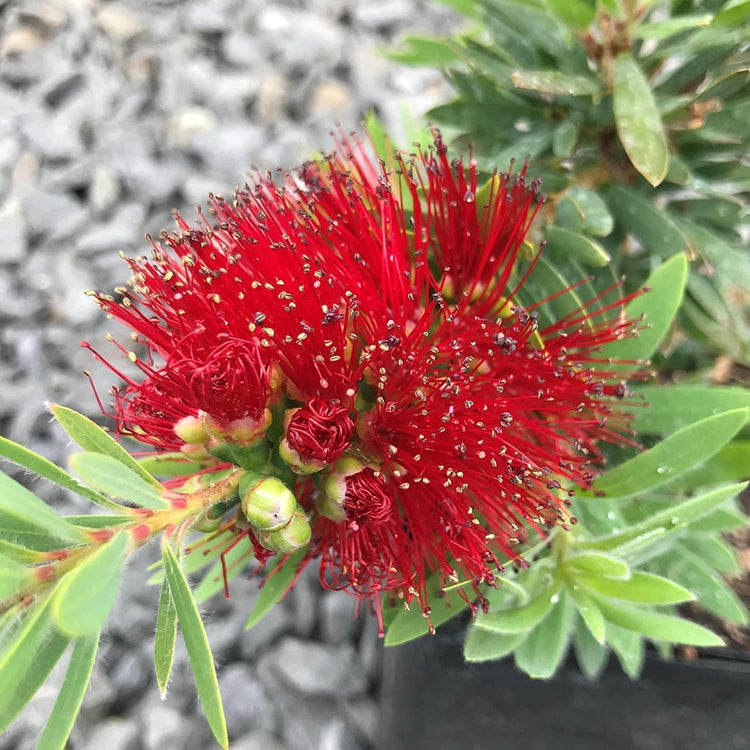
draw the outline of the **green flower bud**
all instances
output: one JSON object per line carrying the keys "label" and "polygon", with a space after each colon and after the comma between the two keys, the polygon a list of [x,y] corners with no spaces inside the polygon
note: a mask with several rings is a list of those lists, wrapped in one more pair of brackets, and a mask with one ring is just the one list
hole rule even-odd
{"label": "green flower bud", "polygon": [[291,521],[297,507],[296,497],[282,481],[274,477],[265,477],[249,483],[248,487],[241,495],[242,511],[252,526],[261,531],[275,531],[284,527]]}
{"label": "green flower bud", "polygon": [[295,473],[303,475],[317,472],[326,466],[326,462],[312,459],[304,460],[297,451],[292,448],[284,437],[278,447],[279,454]]}
{"label": "green flower bud", "polygon": [[346,478],[356,474],[366,468],[365,464],[353,457],[345,456],[336,461],[331,470],[324,479],[321,486],[321,491],[316,503],[318,511],[321,515],[336,521],[343,520],[346,516],[344,505],[346,493]]}
{"label": "green flower bud", "polygon": [[303,548],[309,544],[311,536],[311,527],[301,506],[297,506],[297,510],[287,525],[278,530],[269,532],[257,531],[256,536],[261,545],[270,550],[284,554],[289,554]]}
{"label": "green flower bud", "polygon": [[186,443],[190,445],[203,445],[208,441],[209,436],[200,418],[196,416],[186,416],[178,421],[174,426],[174,431],[177,436]]}

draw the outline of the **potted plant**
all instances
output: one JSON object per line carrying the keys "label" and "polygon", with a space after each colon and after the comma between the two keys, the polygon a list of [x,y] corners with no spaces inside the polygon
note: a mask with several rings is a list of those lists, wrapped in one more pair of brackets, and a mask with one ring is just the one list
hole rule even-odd
{"label": "potted plant", "polygon": [[[112,358],[83,342],[121,381],[102,408],[121,443],[82,414],[52,403],[51,414],[82,450],[70,459],[74,475],[10,440],[0,439],[0,455],[100,505],[102,513],[62,518],[18,482],[0,474],[0,728],[9,725],[69,647],[71,665],[39,747],[64,747],[88,681],[127,558],[141,545],[159,540],[163,556],[152,579],[161,586],[153,660],[159,687],[166,695],[178,629],[182,633],[207,720],[219,745],[229,744],[216,671],[196,602],[229,589],[233,576],[250,572],[265,582],[247,622],[252,628],[290,588],[306,565],[318,566],[322,586],[348,590],[375,616],[389,646],[433,631],[461,612],[474,612],[466,651],[481,658],[511,651],[530,673],[546,677],[558,667],[573,631],[592,672],[610,645],[635,672],[645,640],[719,647],[716,633],[673,612],[674,605],[700,597],[671,570],[656,572],[660,559],[684,541],[729,556],[717,533],[745,521],[732,506],[745,468],[732,442],[747,422],[747,394],[737,389],[649,387],[649,359],[669,330],[684,293],[689,259],[680,252],[652,272],[646,285],[630,291],[583,277],[570,284],[557,273],[531,229],[546,200],[528,166],[480,175],[476,162],[449,151],[438,133],[414,153],[390,152],[382,163],[359,140],[341,135],[334,155],[305,165],[279,185],[259,174],[230,201],[213,195],[209,215],[193,227],[184,220],[144,257],[131,259],[128,286],[93,294],[100,306],[133,333],[127,345],[114,340]],[[117,356],[136,367],[121,372]]]}

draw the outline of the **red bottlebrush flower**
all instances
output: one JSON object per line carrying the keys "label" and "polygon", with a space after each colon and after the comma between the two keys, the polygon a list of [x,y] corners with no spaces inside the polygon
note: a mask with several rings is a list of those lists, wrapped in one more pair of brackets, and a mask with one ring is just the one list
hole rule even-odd
{"label": "red bottlebrush flower", "polygon": [[[166,449],[175,443],[175,427],[182,417],[208,414],[225,430],[239,420],[262,422],[269,400],[282,399],[274,421],[289,407],[286,423],[268,431],[280,444],[270,446],[297,471],[316,471],[331,463],[317,484],[303,477],[296,478],[297,520],[302,529],[306,512],[313,533],[303,564],[320,557],[322,583],[378,601],[379,591],[396,591],[427,608],[426,579],[432,573],[490,583],[530,528],[543,532],[552,523],[568,524],[568,487],[589,485],[602,458],[598,443],[628,441],[627,416],[617,407],[633,371],[601,357],[601,345],[635,333],[635,325],[621,314],[627,298],[606,304],[611,288],[540,328],[536,316],[569,290],[534,299],[528,286],[540,254],[524,265],[518,255],[541,199],[538,182],[526,180],[527,165],[519,173],[495,174],[481,190],[476,164],[450,160],[438,135],[433,148],[397,158],[392,173],[375,163],[359,143],[346,141],[322,164],[307,164],[280,187],[263,177],[236,193],[233,204],[212,196],[212,220],[193,230],[178,216],[178,234],[165,234],[150,257],[129,261],[134,277],[118,299],[98,293],[99,303],[149,347],[148,362],[136,358],[145,378],[114,394],[119,431]],[[261,550],[264,530],[241,527]],[[303,537],[274,530],[287,549]],[[277,392],[271,385],[271,372],[285,387]],[[193,422],[176,429],[191,438]],[[265,470],[272,474],[281,463],[270,461]],[[150,356],[162,358],[157,369]]]}
{"label": "red bottlebrush flower", "polygon": [[354,423],[351,418],[348,408],[340,404],[313,398],[303,407],[287,411],[285,436],[280,446],[283,458],[299,473],[311,473],[319,470],[342,455],[348,446],[354,433]]}

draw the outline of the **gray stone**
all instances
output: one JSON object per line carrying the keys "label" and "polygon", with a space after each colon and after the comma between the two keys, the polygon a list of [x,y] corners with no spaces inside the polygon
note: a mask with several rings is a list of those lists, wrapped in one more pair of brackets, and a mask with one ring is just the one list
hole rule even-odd
{"label": "gray stone", "polygon": [[229,176],[233,182],[243,182],[245,173],[254,160],[254,155],[262,145],[265,138],[265,132],[262,127],[241,121],[222,123],[213,131],[197,133],[192,140],[192,150],[200,157],[204,164],[216,173]]}
{"label": "gray stone", "polygon": [[365,741],[372,745],[376,744],[378,737],[380,712],[377,704],[373,699],[368,696],[361,696],[346,700],[344,706],[347,719],[358,735]]}
{"label": "gray stone", "polygon": [[275,731],[277,722],[273,703],[269,700],[251,668],[243,663],[235,663],[220,671],[219,682],[227,724],[230,736],[237,737],[253,730]]}
{"label": "gray stone", "polygon": [[95,727],[82,746],[82,750],[131,750],[139,750],[141,746],[139,739],[141,733],[139,725],[135,720],[116,717],[106,719]]}
{"label": "gray stone", "polygon": [[82,145],[80,138],[62,118],[51,117],[48,113],[39,112],[25,118],[22,127],[22,132],[33,150],[47,159],[53,160],[72,159],[80,152]]}
{"label": "gray stone", "polygon": [[95,211],[100,214],[106,213],[114,207],[120,195],[120,186],[117,174],[110,168],[105,165],[98,165],[94,168],[88,192],[88,199],[90,204]]}
{"label": "gray stone", "polygon": [[15,215],[4,217],[0,216],[0,264],[18,261],[22,260],[25,256],[27,251],[27,241],[23,224],[19,216]]}
{"label": "gray stone", "polygon": [[101,253],[114,255],[120,249],[129,250],[143,243],[145,211],[142,205],[135,203],[128,203],[120,206],[108,220],[95,224],[81,233],[76,239],[76,250],[84,255]]}
{"label": "gray stone", "polygon": [[232,30],[222,38],[221,45],[221,53],[227,62],[240,68],[247,68],[259,64],[262,58],[262,55],[257,42],[251,35],[239,30]]}
{"label": "gray stone", "polygon": [[323,730],[317,750],[362,750],[361,744],[342,719],[336,717],[326,725]]}
{"label": "gray stone", "polygon": [[28,192],[24,201],[24,212],[28,226],[33,233],[48,235],[51,239],[63,239],[69,236],[82,226],[86,219],[86,211],[77,199],[65,193],[58,193],[33,187]]}
{"label": "gray stone", "polygon": [[352,639],[359,628],[360,623],[355,618],[356,599],[344,592],[331,591],[324,594],[320,604],[320,629],[322,638],[327,642],[335,645]]}
{"label": "gray stone", "polygon": [[[153,696],[148,695],[134,712],[143,722],[142,742],[144,750],[164,750],[171,748],[182,750],[200,750],[213,745],[208,728],[202,715],[196,716],[184,713],[169,705],[154,702]],[[195,714],[203,714],[196,706]]]}
{"label": "gray stone", "polygon": [[295,633],[305,638],[311,634],[315,626],[317,618],[317,599],[320,592],[320,585],[315,568],[312,564],[306,568],[298,579],[294,587],[286,597],[285,604],[292,609]]}
{"label": "gray stone", "polygon": [[289,631],[293,624],[292,616],[284,606],[276,605],[254,627],[247,631],[243,630],[240,639],[240,650],[243,660],[248,661],[256,659],[262,652],[266,651],[279,636]]}
{"label": "gray stone", "polygon": [[138,649],[127,649],[113,669],[109,670],[110,678],[115,689],[120,702],[127,703],[138,697],[150,680],[152,667],[151,662],[151,647],[149,646],[148,653]]}
{"label": "gray stone", "polygon": [[286,685],[306,695],[317,696],[343,697],[363,693],[367,688],[368,681],[364,670],[357,658],[354,649],[348,645],[334,647],[286,636],[271,653],[271,666]]}
{"label": "gray stone", "polygon": [[209,2],[203,1],[190,4],[184,16],[185,27],[189,30],[209,34],[221,33],[226,27],[228,22],[227,9],[217,2]]}
{"label": "gray stone", "polygon": [[284,746],[278,738],[264,731],[256,731],[243,736],[232,742],[231,746],[232,750],[285,750]]}
{"label": "gray stone", "polygon": [[383,0],[377,3],[367,2],[367,0],[360,0],[356,4],[353,15],[355,21],[366,29],[381,29],[407,23],[414,13],[414,7],[410,0]]}

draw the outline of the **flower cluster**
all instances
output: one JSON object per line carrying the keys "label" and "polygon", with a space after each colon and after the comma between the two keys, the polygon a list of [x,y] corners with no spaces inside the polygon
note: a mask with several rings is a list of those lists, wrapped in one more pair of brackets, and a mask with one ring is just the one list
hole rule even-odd
{"label": "flower cluster", "polygon": [[426,579],[432,574],[490,585],[529,531],[569,523],[567,486],[588,486],[601,459],[598,443],[627,440],[627,419],[616,402],[626,394],[624,369],[600,355],[601,345],[634,332],[634,324],[622,316],[623,299],[604,305],[604,294],[541,328],[536,315],[552,298],[519,302],[540,253],[528,255],[527,231],[543,200],[538,182],[527,180],[527,164],[519,172],[495,173],[481,188],[475,163],[450,159],[438,133],[429,149],[396,156],[390,169],[372,160],[363,144],[343,137],[334,154],[285,177],[279,186],[267,175],[236,191],[232,202],[212,195],[209,216],[193,228],[177,215],[178,231],[152,243],[151,256],[130,260],[132,280],[114,296],[96,293],[100,306],[130,329],[145,355],[120,348],[143,372],[112,391],[118,431],[162,450],[233,461],[222,447],[263,448],[242,486],[242,518],[227,522],[251,537],[256,548],[285,554],[304,548],[302,565],[319,559],[321,583],[378,602],[381,591],[416,600],[427,611]]}

